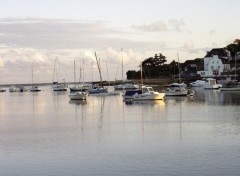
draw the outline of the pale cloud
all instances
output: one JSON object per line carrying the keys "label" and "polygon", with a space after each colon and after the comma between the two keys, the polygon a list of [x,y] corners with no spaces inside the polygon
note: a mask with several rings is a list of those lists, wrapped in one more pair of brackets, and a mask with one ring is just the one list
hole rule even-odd
{"label": "pale cloud", "polygon": [[191,49],[195,46],[194,45],[192,41],[187,41],[189,42],[185,42],[183,48],[186,49]]}
{"label": "pale cloud", "polygon": [[210,30],[209,33],[209,35],[212,35],[216,33],[216,31],[214,30]]}
{"label": "pale cloud", "polygon": [[[0,83],[27,83],[31,82],[31,65],[34,64],[35,82],[51,82],[52,78],[55,59],[58,58],[59,70],[59,80],[73,81],[73,61],[76,60],[77,69],[84,59],[84,64],[85,80],[91,81],[93,76],[93,80],[99,80],[97,66],[94,51],[101,60],[101,66],[103,74],[103,79],[107,80],[106,71],[106,61],[108,65],[109,74],[109,80],[121,79],[121,61],[123,53],[123,60],[124,80],[126,77],[126,72],[129,70],[139,69],[140,60],[141,61],[152,56],[156,53],[162,53],[170,59],[165,53],[176,52],[176,46],[174,42],[170,43],[163,39],[157,40],[149,40],[147,35],[142,37],[141,33],[134,33],[126,32],[120,28],[109,26],[108,22],[98,21],[90,21],[72,20],[56,19],[56,20],[40,18],[28,18],[24,19],[0,19],[0,42],[1,73]],[[169,31],[177,31],[181,30],[183,26],[183,22],[179,21],[169,20],[168,23],[157,22],[152,30],[164,30],[164,24]],[[193,49],[193,43],[185,43],[185,52]],[[77,70],[77,75],[80,73],[78,68]],[[123,52],[121,54],[121,48],[123,48]],[[156,36],[150,36],[154,39]]]}
{"label": "pale cloud", "polygon": [[208,48],[193,48],[187,51],[189,52],[187,53],[192,54],[197,54],[201,57],[199,58],[203,58],[206,54],[206,52],[210,49]]}
{"label": "pale cloud", "polygon": [[161,21],[156,21],[158,22],[153,22],[149,24],[139,25],[140,26],[135,25],[132,27],[138,29],[142,31],[149,32],[158,32],[167,31],[167,24],[165,22]]}
{"label": "pale cloud", "polygon": [[111,39],[103,38],[104,35],[115,34],[120,34],[122,31],[114,30],[110,27],[104,22],[100,21],[88,22],[90,21],[58,20],[54,20],[38,18],[29,18],[25,19],[4,19],[0,20],[0,33],[3,35],[0,35],[0,39],[2,43],[6,43],[11,46],[30,47],[38,48],[43,49],[55,49],[76,48],[80,48],[99,47],[99,43],[102,43],[102,41],[109,43]]}
{"label": "pale cloud", "polygon": [[174,31],[181,32],[183,29],[182,28],[187,25],[186,24],[184,21],[185,20],[179,19],[181,20],[171,19],[168,21],[168,23],[170,27],[170,29],[172,29]]}
{"label": "pale cloud", "polygon": [[[96,61],[95,57],[94,50],[90,49],[79,49],[47,50],[28,48],[9,48],[5,51],[0,53],[0,66],[2,71],[1,76],[0,83],[31,83],[31,65],[34,65],[34,77],[35,82],[50,82],[52,81],[54,66],[55,59],[58,58],[59,71],[58,76],[60,82],[64,79],[67,81],[73,81],[73,61],[76,60],[76,67],[79,68],[80,64],[84,60],[84,64],[85,80],[91,81],[91,76],[93,73],[94,80],[99,80]],[[104,51],[97,51],[97,57],[101,59],[101,66],[103,75],[103,79],[107,80],[106,69],[106,60],[108,64],[109,76],[110,80],[121,79],[121,66],[119,62],[122,57],[121,50],[109,47]],[[144,53],[135,52],[131,49],[123,49],[124,69],[124,77],[126,77],[127,70],[131,70],[132,68],[136,68],[138,64],[143,58]],[[79,75],[79,70],[78,68],[75,74]],[[146,52],[145,54],[146,58],[147,56]]]}
{"label": "pale cloud", "polygon": [[186,26],[186,22],[185,24],[184,20],[170,19],[170,20],[166,22],[162,21],[158,21],[150,23],[151,24],[138,25],[134,25],[133,28],[146,32],[164,32],[168,31],[181,32],[183,27]]}
{"label": "pale cloud", "polygon": [[212,44],[212,48],[216,48],[220,46],[216,43],[214,41]]}

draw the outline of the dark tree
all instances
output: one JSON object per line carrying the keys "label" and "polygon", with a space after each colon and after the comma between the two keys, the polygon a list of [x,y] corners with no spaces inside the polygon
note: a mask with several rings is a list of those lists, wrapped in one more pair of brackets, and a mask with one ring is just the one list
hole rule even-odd
{"label": "dark tree", "polygon": [[234,57],[237,52],[240,52],[240,39],[235,39],[234,42],[226,46],[228,47],[226,47],[230,52],[232,57]]}
{"label": "dark tree", "polygon": [[154,67],[158,67],[162,65],[167,61],[165,56],[160,53],[158,56],[156,53],[154,57],[149,57],[151,58],[145,59],[142,63],[143,67],[147,66]]}
{"label": "dark tree", "polygon": [[160,76],[162,69],[163,64],[167,61],[165,56],[160,53],[159,55],[155,54],[154,57],[152,57],[145,59],[142,63],[142,68],[144,73],[144,77],[145,76],[149,78],[156,78]]}

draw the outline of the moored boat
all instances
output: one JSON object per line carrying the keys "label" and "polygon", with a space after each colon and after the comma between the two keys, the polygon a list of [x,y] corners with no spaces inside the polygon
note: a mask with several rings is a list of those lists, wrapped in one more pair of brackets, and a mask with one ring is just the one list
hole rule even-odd
{"label": "moored boat", "polygon": [[240,85],[236,82],[238,81],[229,81],[228,83],[221,85],[223,86],[219,89],[222,91],[240,91]]}
{"label": "moored boat", "polygon": [[187,84],[186,84],[182,82],[183,83],[172,83],[167,86],[168,87],[173,88],[177,87],[175,88],[183,87],[187,87]]}
{"label": "moored boat", "polygon": [[9,92],[23,92],[27,90],[26,88],[20,85],[12,85],[11,87],[10,85]]}
{"label": "moored boat", "polygon": [[201,87],[207,82],[203,80],[197,80],[188,84],[192,87]]}
{"label": "moored boat", "polygon": [[65,85],[66,84],[62,84],[54,83],[53,87],[52,85],[52,90],[55,91],[67,91],[67,89]]}
{"label": "moored boat", "polygon": [[203,85],[204,89],[218,89],[223,86],[221,85],[223,84],[217,84],[216,79],[212,78],[207,78],[206,81],[207,82]]}
{"label": "moored boat", "polygon": [[128,83],[124,83],[124,84],[115,85],[114,88],[116,90],[126,90],[139,89],[139,85],[137,84]]}
{"label": "moored boat", "polygon": [[166,92],[165,90],[165,95],[168,96],[187,96],[189,94],[189,90],[186,89],[182,87],[178,89],[175,89],[167,88]]}
{"label": "moored boat", "polygon": [[28,89],[30,90],[28,91],[33,92],[38,92],[42,90],[37,87],[39,86],[34,86]]}
{"label": "moored boat", "polygon": [[132,97],[132,98],[134,101],[143,100],[163,100],[165,95],[165,93],[163,93],[155,92],[152,87],[148,86],[142,86],[142,94],[134,94]]}
{"label": "moored boat", "polygon": [[133,95],[138,94],[142,94],[142,90],[141,89],[137,89],[135,90],[127,90],[123,93],[125,94],[121,96],[125,99],[131,99]]}
{"label": "moored boat", "polygon": [[86,92],[81,91],[79,92],[73,92],[69,94],[70,101],[71,100],[86,100],[88,95],[88,93]]}

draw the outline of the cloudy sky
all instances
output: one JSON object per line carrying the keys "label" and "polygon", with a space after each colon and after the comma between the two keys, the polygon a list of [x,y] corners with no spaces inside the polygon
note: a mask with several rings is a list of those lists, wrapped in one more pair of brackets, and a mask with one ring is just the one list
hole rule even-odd
{"label": "cloudy sky", "polygon": [[125,71],[130,70],[139,70],[138,66],[141,61],[152,56],[156,53],[161,53],[167,57],[168,64],[174,59],[177,60],[177,52],[181,63],[188,59],[202,58],[208,50],[218,47],[224,47],[228,44],[233,42],[235,38],[240,38],[239,8],[240,4],[239,0],[166,0],[129,0],[125,1],[113,0],[12,0],[0,0],[0,84],[17,83],[31,83],[32,67],[33,62],[34,82],[52,82],[55,59],[58,58],[58,81],[73,81],[73,77],[74,59],[76,62],[76,72],[78,80],[80,76],[80,62],[83,70],[82,79],[85,81],[100,80],[94,55],[95,51],[100,59],[103,80],[109,80],[122,79],[122,74],[121,59],[123,58],[124,80],[126,77]]}

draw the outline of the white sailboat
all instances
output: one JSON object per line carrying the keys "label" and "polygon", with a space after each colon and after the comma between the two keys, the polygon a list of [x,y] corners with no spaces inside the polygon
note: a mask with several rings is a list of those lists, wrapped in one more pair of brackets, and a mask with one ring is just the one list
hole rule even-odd
{"label": "white sailboat", "polygon": [[181,74],[179,62],[179,56],[177,53],[178,58],[178,62],[179,76],[179,83],[173,83],[169,85],[169,89],[168,87],[166,91],[165,90],[165,95],[168,96],[187,96],[189,92],[190,91],[185,88],[186,87],[188,86],[185,83],[181,82]]}
{"label": "white sailboat", "polygon": [[[87,92],[82,90],[78,90],[76,93],[76,91],[72,92],[70,92],[69,96],[70,100],[86,100],[86,99],[88,95],[88,93]],[[75,59],[74,61],[74,80],[75,88],[77,88],[76,85],[76,81],[75,66]]]}
{"label": "white sailboat", "polygon": [[70,91],[71,92],[86,91],[87,91],[92,87],[90,86],[92,85],[83,83],[84,81],[84,69],[83,71],[84,59],[81,64],[81,61],[80,64],[80,70],[79,81],[78,85],[76,82],[75,69],[75,59],[74,61],[74,85],[73,87],[69,87]]}
{"label": "white sailboat", "polygon": [[[66,86],[65,88],[65,83],[63,84],[59,84],[58,81],[58,72],[57,61],[57,57],[55,60],[54,70],[53,77],[53,82],[52,80],[53,84],[52,89],[54,91],[67,91]],[[56,82],[54,79],[55,79],[55,74],[57,78]]]}
{"label": "white sailboat", "polygon": [[[102,87],[104,86],[94,86],[93,88],[89,90],[89,94],[92,95],[109,95],[108,90],[109,89]],[[98,68],[100,79],[101,85],[102,83],[102,76],[100,66],[100,59],[97,58],[97,55],[95,51],[95,56]]]}
{"label": "white sailboat", "polygon": [[114,85],[114,89],[117,90],[129,90],[138,89],[140,88],[139,84],[135,83],[131,83],[126,81],[124,81],[123,74],[123,54],[122,50],[124,49],[121,49],[122,61],[122,83],[117,85]]}
{"label": "white sailboat", "polygon": [[32,87],[28,90],[31,92],[38,92],[42,90],[37,87],[39,86],[34,86],[34,82],[33,79],[34,75],[33,62],[32,65]]}

